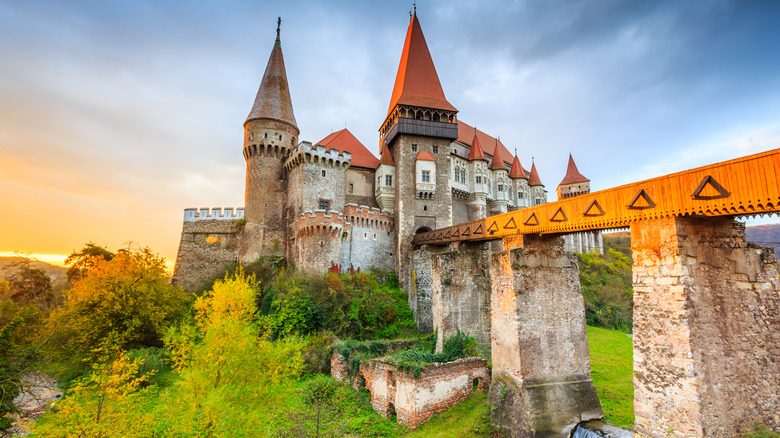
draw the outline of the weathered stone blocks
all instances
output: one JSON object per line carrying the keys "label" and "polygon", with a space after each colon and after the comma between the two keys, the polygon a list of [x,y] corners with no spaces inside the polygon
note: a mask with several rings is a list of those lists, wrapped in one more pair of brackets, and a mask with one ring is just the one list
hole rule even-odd
{"label": "weathered stone blocks", "polygon": [[705,436],[734,437],[760,423],[780,432],[780,288],[774,251],[745,243],[744,226],[730,218],[691,218],[685,217],[636,222],[631,227],[632,248],[634,261],[634,371],[636,431],[641,436],[668,436],[701,437]]}

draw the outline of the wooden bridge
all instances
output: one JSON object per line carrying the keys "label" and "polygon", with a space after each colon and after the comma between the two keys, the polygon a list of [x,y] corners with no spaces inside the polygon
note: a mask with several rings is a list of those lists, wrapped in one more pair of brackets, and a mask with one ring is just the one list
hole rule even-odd
{"label": "wooden bridge", "polygon": [[514,235],[535,234],[553,234],[626,227],[635,221],[680,216],[722,216],[770,213],[780,211],[780,148],[770,151],[618,187],[506,213],[427,232],[417,234],[412,243],[416,245],[443,244],[459,241],[492,240]]}

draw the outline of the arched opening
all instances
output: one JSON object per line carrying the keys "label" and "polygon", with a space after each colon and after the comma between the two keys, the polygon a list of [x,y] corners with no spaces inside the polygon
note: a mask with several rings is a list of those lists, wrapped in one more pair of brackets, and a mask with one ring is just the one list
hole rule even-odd
{"label": "arched opening", "polygon": [[479,378],[474,378],[472,381],[472,392],[476,392],[479,388]]}
{"label": "arched opening", "polygon": [[432,231],[431,227],[423,226],[419,228],[418,228],[415,234],[419,234]]}
{"label": "arched opening", "polygon": [[395,408],[393,403],[389,403],[388,405],[387,412],[387,419],[395,421],[397,421],[397,416]]}

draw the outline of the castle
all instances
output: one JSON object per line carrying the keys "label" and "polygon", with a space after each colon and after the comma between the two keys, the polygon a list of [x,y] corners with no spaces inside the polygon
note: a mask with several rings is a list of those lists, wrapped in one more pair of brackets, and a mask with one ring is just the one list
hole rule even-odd
{"label": "castle", "polygon": [[[322,272],[335,265],[365,269],[372,267],[395,270],[408,291],[414,275],[411,271],[413,252],[411,241],[414,234],[547,202],[547,192],[533,163],[530,171],[497,139],[458,119],[458,110],[446,99],[415,11],[411,17],[386,117],[380,128],[380,155],[378,159],[346,129],[332,133],[315,144],[300,140],[283,59],[279,30],[255,100],[244,125],[243,155],[246,161],[245,207],[236,209],[185,209],[182,235],[173,280],[187,288],[193,288],[220,271],[226,263],[238,261],[249,263],[263,256],[283,256],[302,270]],[[570,156],[575,175],[568,173],[558,190],[559,198],[589,190],[588,180],[579,173]],[[598,242],[587,240],[591,248]]]}

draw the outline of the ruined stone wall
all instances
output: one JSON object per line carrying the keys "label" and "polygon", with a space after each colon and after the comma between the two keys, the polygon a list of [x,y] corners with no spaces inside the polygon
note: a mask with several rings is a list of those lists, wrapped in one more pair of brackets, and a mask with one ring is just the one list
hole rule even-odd
{"label": "ruined stone wall", "polygon": [[780,433],[780,285],[773,251],[746,243],[743,225],[729,218],[670,218],[632,223],[631,236],[634,264],[634,371],[636,430],[642,436],[664,436],[671,432],[678,436],[704,436],[735,437],[761,423]]}
{"label": "ruined stone wall", "polygon": [[442,350],[443,340],[456,334],[459,330],[475,337],[478,343],[486,346],[490,345],[491,333],[490,307],[491,295],[490,252],[488,243],[462,243],[451,245],[451,249],[432,255],[431,268],[432,315],[434,329],[439,332],[436,346],[437,352]]}
{"label": "ruined stone wall", "polygon": [[424,370],[418,379],[409,374],[401,372],[395,374],[395,401],[394,405],[398,422],[410,428],[415,428],[429,419],[436,413],[445,410],[462,401],[475,391],[474,379],[477,379],[476,390],[484,391],[488,389],[490,378],[490,372],[485,359],[475,358],[465,358],[457,361],[430,367]]}
{"label": "ruined stone wall", "polygon": [[185,290],[192,291],[213,277],[223,271],[227,264],[238,261],[240,241],[239,233],[240,227],[238,219],[223,220],[210,220],[188,221],[184,223],[173,276],[174,284],[181,285]]}
{"label": "ruined stone wall", "polygon": [[590,362],[587,339],[584,305],[579,283],[579,273],[575,256],[564,252],[563,237],[526,235],[512,241],[512,247],[523,246],[515,249],[499,251],[492,255],[490,271],[492,280],[491,315],[491,348],[493,371],[490,400],[492,422],[512,437],[551,436],[567,436],[579,422],[599,418],[603,415],[596,391],[590,376]]}

